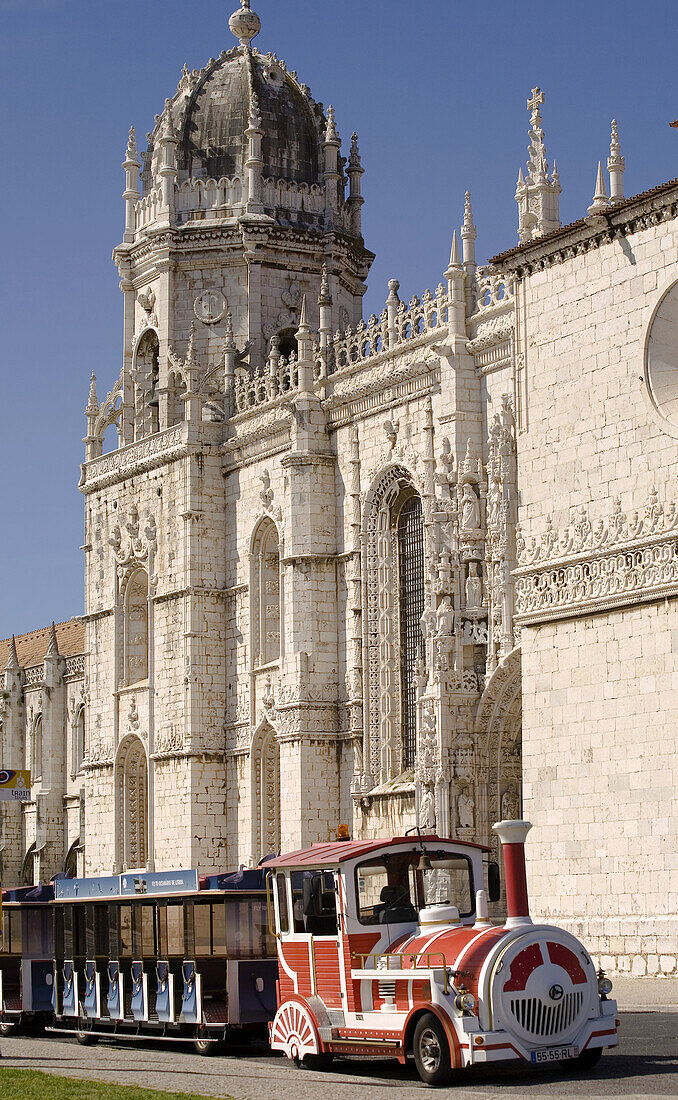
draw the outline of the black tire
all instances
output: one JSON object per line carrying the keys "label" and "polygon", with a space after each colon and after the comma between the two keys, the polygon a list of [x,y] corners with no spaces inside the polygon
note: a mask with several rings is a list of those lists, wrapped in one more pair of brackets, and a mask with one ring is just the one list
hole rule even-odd
{"label": "black tire", "polygon": [[303,1059],[295,1059],[295,1064],[300,1068],[307,1070],[312,1070],[320,1072],[325,1072],[331,1069],[334,1058],[334,1054],[325,1052],[317,1054],[306,1054]]}
{"label": "black tire", "polygon": [[223,1048],[223,1042],[216,1040],[212,1040],[202,1036],[197,1036],[193,1041],[194,1048],[197,1053],[204,1057],[209,1057],[221,1052]]}
{"label": "black tire", "polygon": [[453,1076],[449,1045],[442,1022],[432,1013],[426,1013],[418,1021],[415,1028],[413,1040],[413,1049],[416,1067],[421,1080],[426,1084],[433,1087],[441,1087],[450,1083]]}
{"label": "black tire", "polygon": [[92,1035],[91,1032],[79,1030],[75,1032],[76,1041],[83,1046],[95,1045],[99,1040],[99,1036]]}
{"label": "black tire", "polygon": [[16,1033],[19,1029],[19,1022],[1,1021],[0,1024],[0,1036],[6,1037]]}
{"label": "black tire", "polygon": [[586,1070],[592,1069],[597,1065],[601,1058],[603,1051],[601,1046],[596,1048],[588,1048],[581,1052],[577,1057],[567,1060],[566,1066],[573,1071]]}

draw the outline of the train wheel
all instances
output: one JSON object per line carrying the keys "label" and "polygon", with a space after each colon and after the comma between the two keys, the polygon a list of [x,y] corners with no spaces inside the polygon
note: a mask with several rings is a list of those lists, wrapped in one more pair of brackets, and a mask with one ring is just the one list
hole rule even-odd
{"label": "train wheel", "polygon": [[599,1062],[603,1052],[603,1047],[596,1048],[588,1048],[583,1051],[575,1058],[567,1059],[566,1064],[567,1068],[573,1071],[582,1070],[586,1070],[594,1068]]}
{"label": "train wheel", "polygon": [[207,1057],[220,1053],[223,1047],[223,1043],[200,1036],[194,1039],[193,1043],[195,1051],[202,1056]]}
{"label": "train wheel", "polygon": [[19,1028],[19,1022],[2,1021],[0,1024],[0,1036],[9,1036],[15,1033]]}
{"label": "train wheel", "polygon": [[97,1044],[100,1038],[90,1032],[92,1031],[81,1026],[75,1033],[76,1040],[79,1044],[84,1046]]}
{"label": "train wheel", "polygon": [[438,1018],[432,1013],[427,1013],[418,1020],[414,1033],[413,1046],[416,1067],[422,1081],[428,1085],[438,1087],[448,1084],[452,1077],[452,1070],[449,1045],[443,1026]]}

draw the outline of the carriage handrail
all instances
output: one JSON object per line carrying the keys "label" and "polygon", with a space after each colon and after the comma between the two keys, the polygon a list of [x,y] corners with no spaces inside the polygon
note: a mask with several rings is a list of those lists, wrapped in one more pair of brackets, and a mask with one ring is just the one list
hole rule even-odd
{"label": "carriage handrail", "polygon": [[[444,952],[385,952],[383,953],[351,953],[351,960],[361,960],[360,970],[367,970],[367,960],[371,959],[375,960],[373,966],[376,978],[385,972],[377,966],[377,960],[386,959],[385,971],[397,970],[403,971],[403,960],[410,960],[412,968],[437,969],[443,969],[444,994],[448,992],[448,964]],[[391,968],[390,959],[399,959],[400,966]],[[439,960],[436,965],[430,960]],[[423,964],[421,960],[426,960]]]}

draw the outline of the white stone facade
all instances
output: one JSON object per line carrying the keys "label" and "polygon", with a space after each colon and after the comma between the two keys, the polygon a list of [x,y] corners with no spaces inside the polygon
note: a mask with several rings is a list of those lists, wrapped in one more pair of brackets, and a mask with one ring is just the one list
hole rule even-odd
{"label": "white stone facade", "polygon": [[[125,233],[115,253],[124,298],[125,344],[121,377],[102,403],[91,380],[82,488],[86,517],[84,678],[65,686],[59,705],[71,714],[70,690],[86,701],[86,752],[78,773],[55,787],[54,869],[79,837],[88,874],[135,866],[222,869],[330,837],[344,820],[358,836],[388,835],[414,826],[495,844],[492,822],[525,814],[536,825],[528,848],[533,911],[574,928],[610,968],[675,973],[678,622],[678,400],[677,185],[624,201],[618,127],[612,126],[609,199],[601,174],[588,218],[560,228],[558,171],[547,166],[539,88],[532,91],[529,165],[517,184],[520,246],[478,269],[470,197],[440,286],[404,304],[393,279],[382,316],[362,321],[361,301],[372,257],[361,236],[360,158],[355,137],[344,162],[333,117],[279,60],[250,46],[259,22],[246,3],[232,24],[241,44],[193,74],[185,70],[140,159],[132,132],[126,156]],[[27,678],[9,662],[6,711],[31,705]],[[32,839],[30,806],[13,841],[19,869]],[[101,453],[109,430],[118,431],[118,449]]]}

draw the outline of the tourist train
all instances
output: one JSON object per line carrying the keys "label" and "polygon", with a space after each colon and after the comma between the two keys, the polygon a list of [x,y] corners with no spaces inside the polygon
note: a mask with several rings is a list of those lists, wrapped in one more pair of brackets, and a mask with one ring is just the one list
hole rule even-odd
{"label": "tourist train", "polygon": [[351,840],[343,826],[337,840],[268,859],[258,869],[198,878],[197,872],[130,872],[103,878],[56,880],[53,886],[5,892],[0,979],[2,1027],[37,1016],[54,1028],[74,1032],[82,1043],[106,1036],[192,1039],[200,1053],[211,1053],[228,1037],[269,1029],[270,1046],[305,1068],[327,1069],[334,1057],[414,1059],[421,1080],[432,1086],[444,1085],[468,1066],[513,1060],[581,1069],[593,1068],[605,1047],[617,1044],[617,1004],[609,996],[611,985],[575,936],[554,926],[533,923],[529,914],[524,851],[529,822],[510,820],[493,826],[502,843],[507,916],[500,923],[490,920],[488,903],[500,900],[499,868],[483,845],[415,833],[383,840]]}

